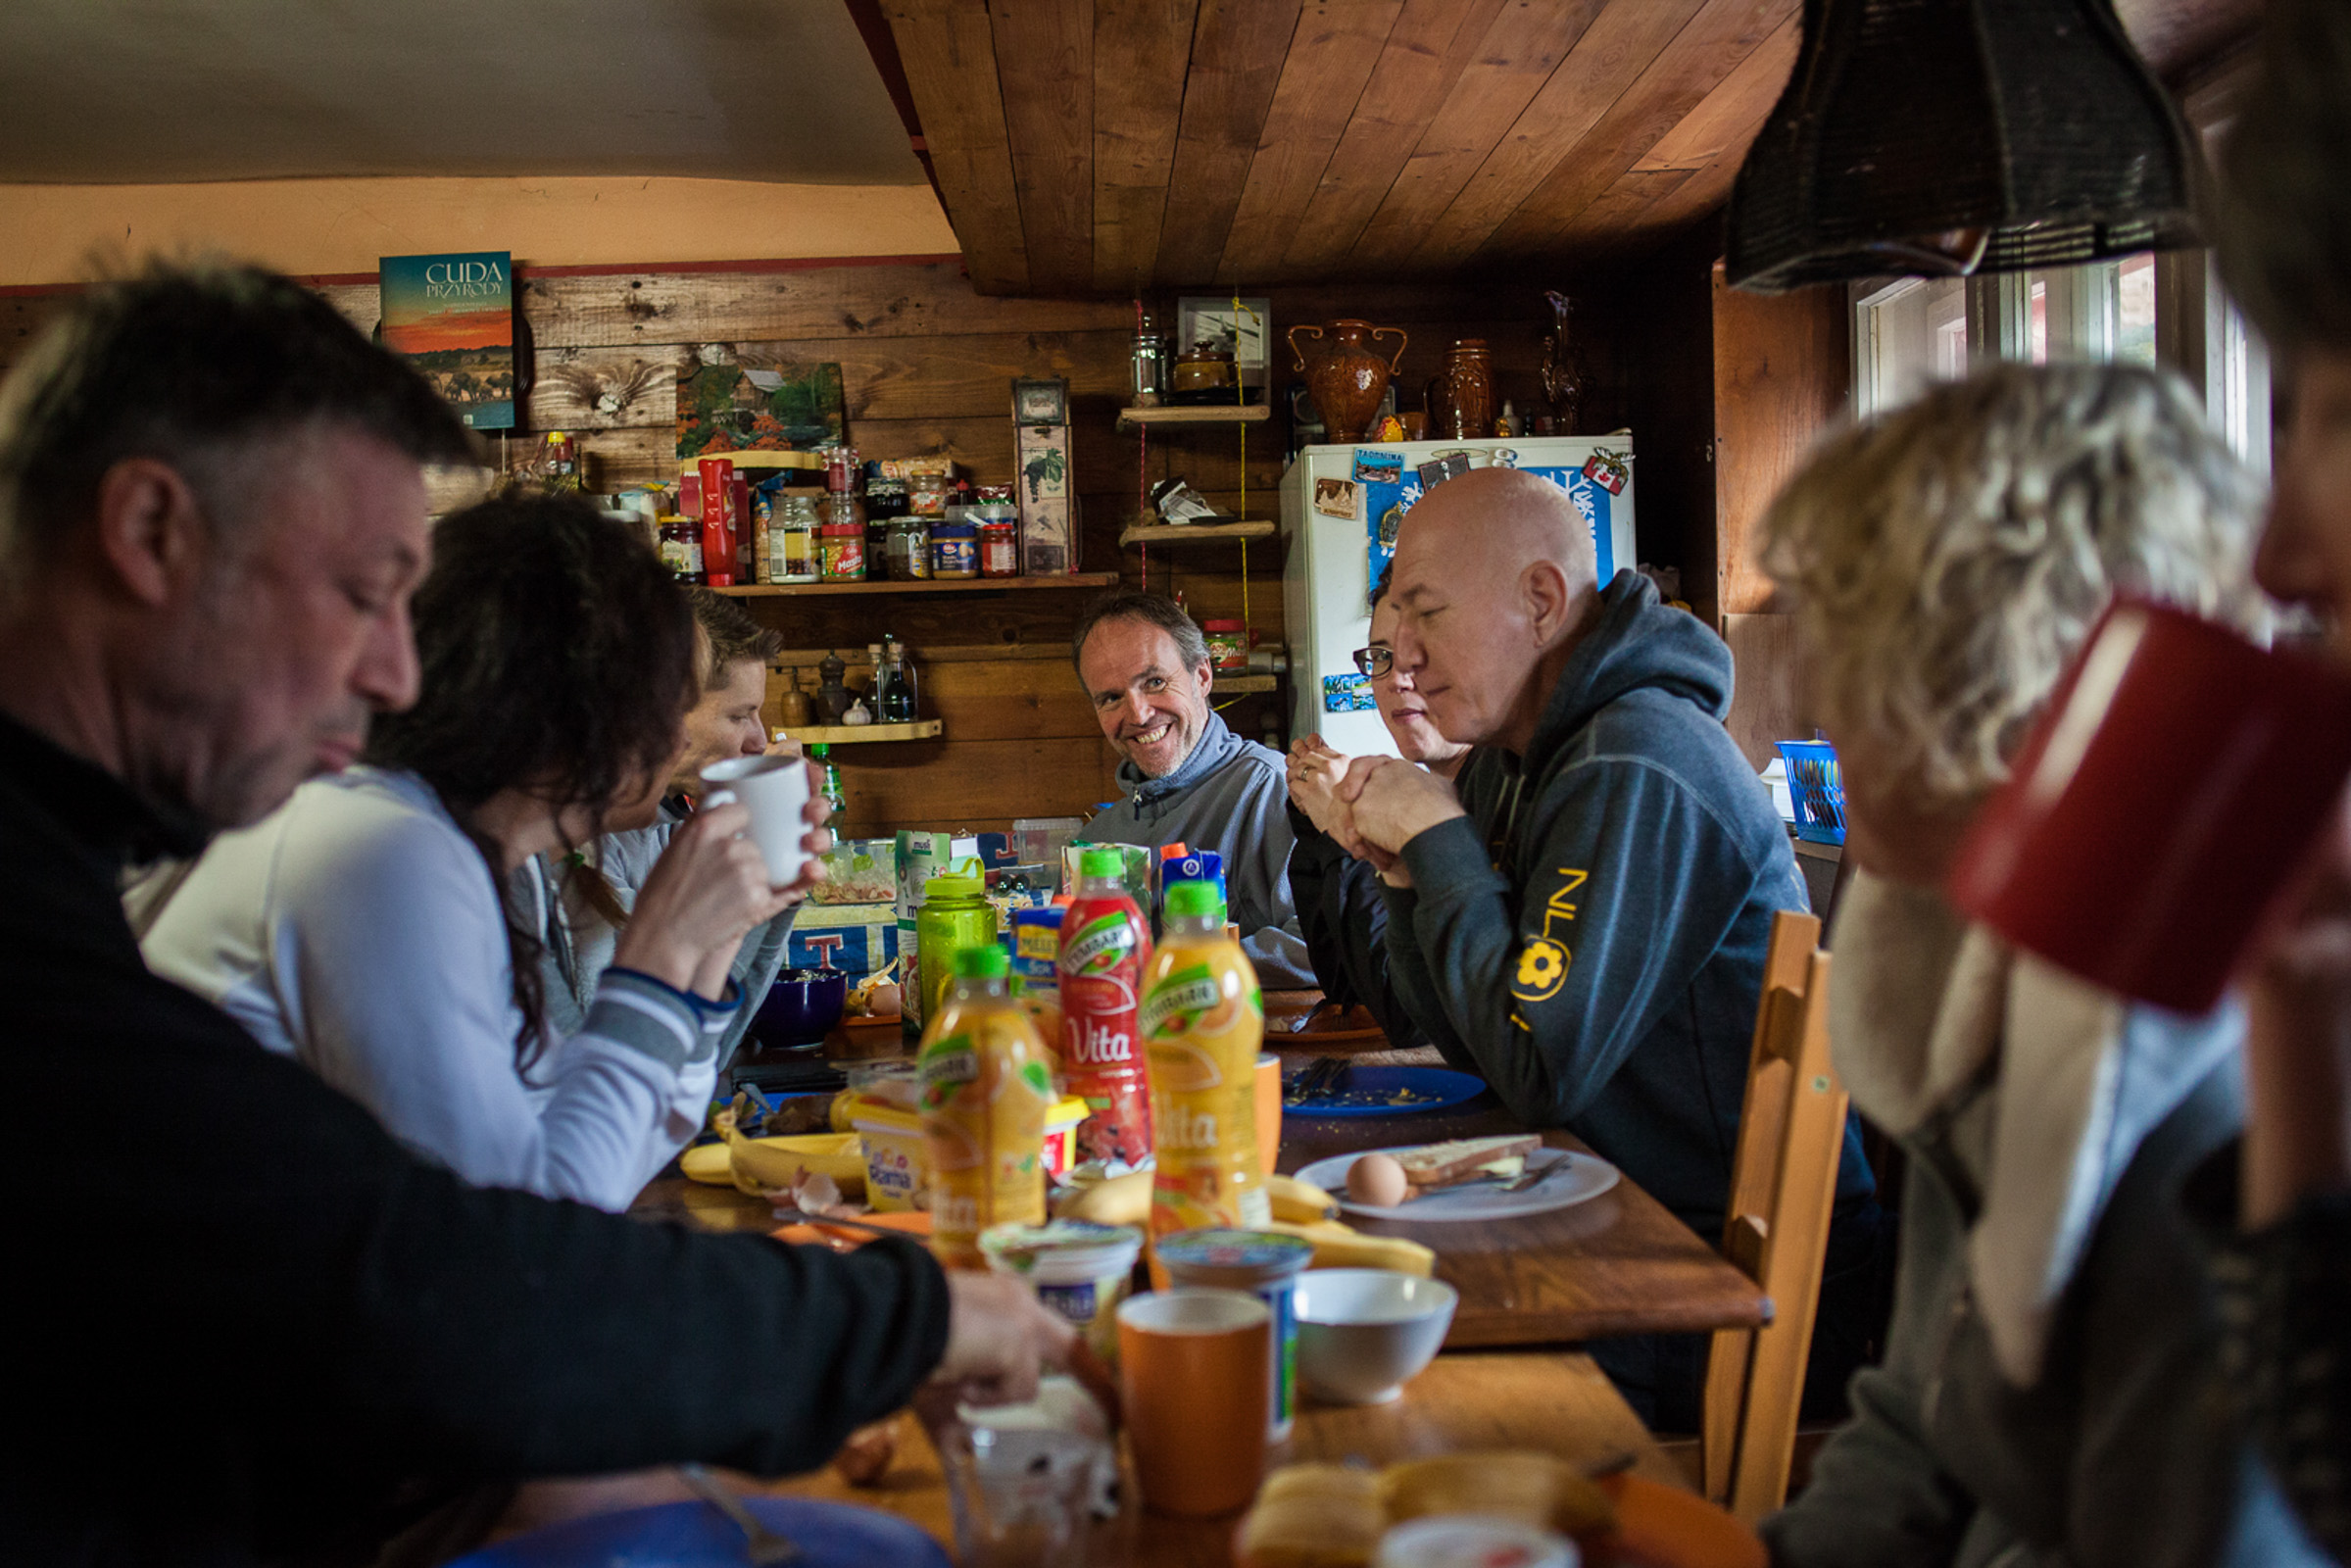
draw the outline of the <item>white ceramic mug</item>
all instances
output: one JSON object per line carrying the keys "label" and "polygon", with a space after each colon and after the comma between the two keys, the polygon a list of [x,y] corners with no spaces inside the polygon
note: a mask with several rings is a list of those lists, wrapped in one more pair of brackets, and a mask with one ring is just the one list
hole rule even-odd
{"label": "white ceramic mug", "polygon": [[808,860],[803,842],[810,830],[803,815],[810,795],[807,764],[800,760],[775,756],[734,757],[704,767],[699,774],[708,787],[704,800],[705,808],[735,802],[742,804],[750,813],[749,837],[760,848],[772,887],[785,887],[799,879]]}

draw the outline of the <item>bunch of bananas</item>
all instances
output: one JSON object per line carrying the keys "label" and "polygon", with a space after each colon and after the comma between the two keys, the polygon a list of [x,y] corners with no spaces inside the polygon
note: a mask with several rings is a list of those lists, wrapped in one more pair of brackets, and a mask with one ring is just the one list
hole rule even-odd
{"label": "bunch of bananas", "polygon": [[[1429,1278],[1436,1254],[1423,1245],[1402,1238],[1367,1236],[1335,1219],[1340,1205],[1328,1192],[1289,1176],[1267,1176],[1265,1184],[1273,1218],[1265,1228],[1303,1239],[1315,1246],[1311,1268],[1354,1267],[1383,1268]],[[1054,1210],[1061,1216],[1105,1224],[1149,1228],[1152,1172],[1141,1171],[1081,1185],[1068,1194]]]}

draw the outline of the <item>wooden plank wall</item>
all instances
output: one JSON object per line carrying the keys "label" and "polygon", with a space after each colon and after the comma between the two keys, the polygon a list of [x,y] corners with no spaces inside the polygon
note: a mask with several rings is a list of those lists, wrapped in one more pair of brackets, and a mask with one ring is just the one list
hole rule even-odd
{"label": "wooden plank wall", "polygon": [[[534,432],[563,427],[579,435],[595,488],[610,490],[674,476],[675,369],[707,343],[749,344],[759,359],[842,364],[851,440],[866,458],[949,454],[980,484],[1013,482],[1009,379],[1062,374],[1070,379],[1084,567],[1141,581],[1145,562],[1116,543],[1143,485],[1180,472],[1226,510],[1240,508],[1245,478],[1249,515],[1274,517],[1288,429],[1282,415],[1242,438],[1232,426],[1154,434],[1146,443],[1113,427],[1129,382],[1131,303],[982,296],[955,263],[808,269],[534,274],[517,269],[537,370],[524,423]],[[1085,591],[750,600],[745,604],[781,632],[805,686],[827,647],[856,663],[886,629],[906,641],[926,681],[926,712],[946,722],[939,741],[842,748],[853,833],[904,826],[1000,830],[1017,815],[1076,815],[1115,793],[1110,757],[1067,663],[1067,642]],[[1549,316],[1535,288],[1504,292],[1462,285],[1284,288],[1270,295],[1277,339],[1295,323],[1359,316],[1409,333],[1397,388],[1408,409],[1455,336],[1484,336],[1494,349],[1498,394],[1529,413],[1540,407],[1540,338]],[[1241,615],[1243,550],[1221,544],[1150,555],[1150,587],[1182,590],[1197,617]],[[1595,306],[1577,318],[1591,393],[1585,427],[1607,430],[1624,418],[1613,314]],[[1248,547],[1248,612],[1265,644],[1282,643],[1279,539]],[[0,363],[12,361],[63,292],[0,294]],[[1279,695],[1239,699],[1225,714],[1245,735],[1281,742],[1288,704]],[[363,328],[376,322],[372,282],[326,282],[320,290]],[[1273,364],[1279,385],[1296,379],[1285,345]],[[1172,295],[1151,301],[1172,324]],[[517,456],[538,439],[526,432],[510,443]]]}

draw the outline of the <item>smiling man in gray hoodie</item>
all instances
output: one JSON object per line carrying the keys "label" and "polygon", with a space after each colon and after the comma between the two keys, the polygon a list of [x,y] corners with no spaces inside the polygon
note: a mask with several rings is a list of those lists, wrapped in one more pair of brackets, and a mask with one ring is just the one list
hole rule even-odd
{"label": "smiling man in gray hoodie", "polygon": [[1234,734],[1209,704],[1213,675],[1204,633],[1171,598],[1126,591],[1096,602],[1082,616],[1073,640],[1073,660],[1106,740],[1122,759],[1115,774],[1124,798],[1095,816],[1078,836],[1083,843],[1182,844],[1222,857],[1230,916],[1265,989],[1308,988],[1317,984],[1289,888],[1288,867],[1295,837],[1287,814],[1286,761],[1281,754]]}
{"label": "smiling man in gray hoodie", "polygon": [[[1724,643],[1629,570],[1598,586],[1589,527],[1559,487],[1515,469],[1481,469],[1435,488],[1406,517],[1393,568],[1395,669],[1409,675],[1440,733],[1478,749],[1454,782],[1393,760],[1347,770],[1355,844],[1387,881],[1392,980],[1400,1000],[1451,1062],[1481,1074],[1521,1121],[1569,1128],[1713,1244],[1720,1238],[1773,913],[1807,905],[1786,831],[1756,776],[1724,729],[1733,670]],[[1882,1314],[1842,1296],[1875,1269],[1881,1218],[1856,1128],[1849,1125],[1815,1355],[1812,1407],[1829,1407]],[[1694,1342],[1626,1342],[1601,1358],[1652,1421],[1680,1428],[1693,1418],[1700,1356]]]}

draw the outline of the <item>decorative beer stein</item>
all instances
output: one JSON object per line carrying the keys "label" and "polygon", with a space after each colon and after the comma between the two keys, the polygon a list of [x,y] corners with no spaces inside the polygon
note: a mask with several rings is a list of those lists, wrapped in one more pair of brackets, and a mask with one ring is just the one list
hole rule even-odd
{"label": "decorative beer stein", "polygon": [[1491,352],[1484,339],[1457,339],[1447,352],[1438,374],[1425,385],[1429,439],[1490,439],[1495,434],[1495,404]]}
{"label": "decorative beer stein", "polygon": [[[1362,440],[1382,402],[1409,340],[1401,328],[1379,328],[1361,319],[1340,318],[1323,325],[1299,324],[1288,333],[1295,360],[1294,368],[1304,372],[1308,391],[1326,428],[1326,439],[1332,444],[1347,444]],[[1393,356],[1384,356],[1370,345],[1381,335],[1396,335],[1399,343]],[[1322,343],[1310,367],[1298,334],[1310,334]]]}

